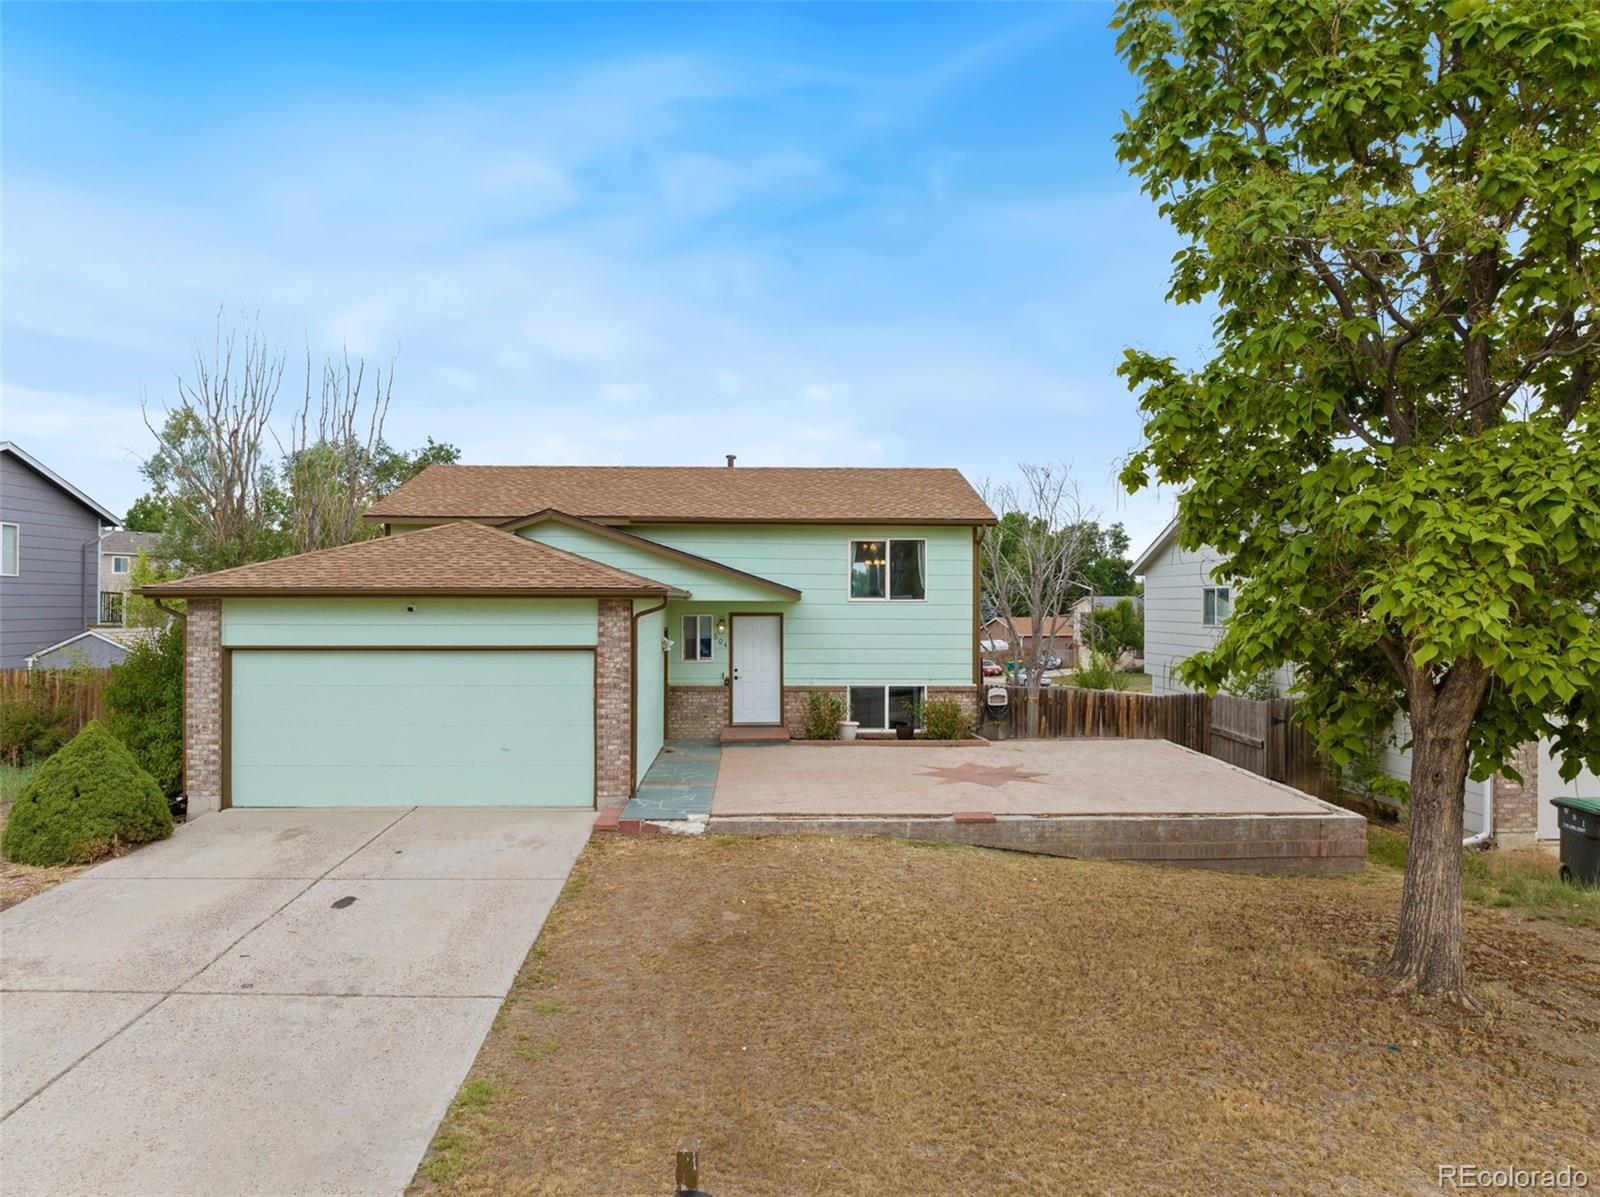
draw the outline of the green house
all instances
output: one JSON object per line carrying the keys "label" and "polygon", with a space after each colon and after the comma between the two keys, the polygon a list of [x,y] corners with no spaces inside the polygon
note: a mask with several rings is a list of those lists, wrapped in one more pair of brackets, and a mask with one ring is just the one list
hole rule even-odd
{"label": "green house", "polygon": [[433,466],[382,500],[366,515],[384,534],[356,544],[147,587],[145,593],[187,604],[186,776],[192,813],[227,805],[493,805],[602,806],[626,801],[667,739],[799,734],[811,693],[836,693],[865,735],[913,720],[917,702],[949,695],[975,708],[979,678],[977,561],[980,531],[995,518],[961,473],[951,469]]}

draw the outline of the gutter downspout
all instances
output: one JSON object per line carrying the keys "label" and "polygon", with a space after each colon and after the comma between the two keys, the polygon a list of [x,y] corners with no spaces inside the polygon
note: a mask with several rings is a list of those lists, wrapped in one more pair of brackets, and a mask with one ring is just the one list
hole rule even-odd
{"label": "gutter downspout", "polygon": [[1492,775],[1485,783],[1485,805],[1484,828],[1481,832],[1465,837],[1462,842],[1463,849],[1468,849],[1480,846],[1494,839],[1494,810],[1495,806],[1494,779]]}
{"label": "gutter downspout", "polygon": [[638,682],[638,645],[639,623],[643,617],[665,610],[669,599],[664,595],[657,605],[633,612],[631,616],[630,633],[630,797],[636,794],[638,782],[637,769],[638,702],[639,691]]}

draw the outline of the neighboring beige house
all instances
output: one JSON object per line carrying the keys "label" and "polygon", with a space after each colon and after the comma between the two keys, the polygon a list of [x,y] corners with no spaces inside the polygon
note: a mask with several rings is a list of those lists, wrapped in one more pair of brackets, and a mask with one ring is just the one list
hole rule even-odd
{"label": "neighboring beige house", "polygon": [[[1191,654],[1214,646],[1236,598],[1237,580],[1215,576],[1223,556],[1208,545],[1191,552],[1176,544],[1177,520],[1172,520],[1135,562],[1131,571],[1145,580],[1145,666],[1155,694],[1183,693],[1189,690],[1178,678],[1178,668]],[[1505,842],[1557,839],[1556,811],[1549,800],[1560,795],[1600,797],[1600,779],[1585,769],[1572,783],[1562,782],[1548,742],[1524,744],[1515,763],[1525,780],[1520,786],[1505,775],[1482,782],[1468,780],[1464,788],[1464,823],[1469,835],[1493,835]],[[1384,770],[1395,778],[1409,779],[1410,753],[1400,746],[1409,741],[1409,730],[1400,719],[1385,753]],[[1293,678],[1292,666],[1276,670],[1272,679],[1280,693],[1287,694]]]}
{"label": "neighboring beige house", "polygon": [[[983,624],[981,641],[995,643],[1004,642],[1007,646],[1005,650],[985,654],[994,657],[1010,657],[1021,660],[1030,657],[1035,642],[1041,638],[1031,617],[1017,616],[1012,619],[1016,634],[1014,643],[1011,628],[1004,617],[996,616]],[[1059,656],[1068,667],[1074,663],[1074,642],[1072,616],[1063,614],[1043,621],[1043,638],[1040,642],[1040,654]]]}
{"label": "neighboring beige house", "polygon": [[156,533],[120,530],[105,533],[101,538],[99,561],[99,625],[120,626],[124,621],[124,603],[133,564],[140,552],[153,553],[162,538]]}

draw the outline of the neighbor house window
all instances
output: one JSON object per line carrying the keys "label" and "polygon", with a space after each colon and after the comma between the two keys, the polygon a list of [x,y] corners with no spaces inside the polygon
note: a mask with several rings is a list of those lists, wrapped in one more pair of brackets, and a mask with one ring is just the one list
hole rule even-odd
{"label": "neighbor house window", "polygon": [[130,558],[126,556],[113,556],[112,563],[112,569],[114,574],[128,574],[130,567]]}
{"label": "neighbor house window", "polygon": [[0,525],[0,575],[15,576],[19,574],[19,561],[20,553],[18,524],[4,523]]}
{"label": "neighbor house window", "polygon": [[1227,620],[1231,611],[1230,587],[1205,587],[1203,591],[1203,623],[1207,626],[1219,626]]}
{"label": "neighbor house window", "polygon": [[901,723],[917,726],[917,708],[923,702],[925,687],[897,685],[871,685],[849,687],[849,718],[868,730],[887,730]]}
{"label": "neighbor house window", "polygon": [[124,593],[115,591],[102,591],[100,595],[101,605],[99,623],[111,625],[121,625],[124,621]]}
{"label": "neighbor house window", "polygon": [[854,540],[850,542],[850,584],[849,595],[851,599],[908,600],[921,600],[925,598],[925,539],[887,539],[883,540]]}
{"label": "neighbor house window", "polygon": [[708,614],[684,615],[682,623],[682,659],[687,662],[710,661],[713,656],[713,616]]}

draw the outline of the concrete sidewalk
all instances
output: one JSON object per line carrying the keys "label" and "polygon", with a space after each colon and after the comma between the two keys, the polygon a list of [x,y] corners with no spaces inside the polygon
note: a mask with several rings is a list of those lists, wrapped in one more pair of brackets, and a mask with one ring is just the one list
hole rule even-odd
{"label": "concrete sidewalk", "polygon": [[390,1194],[403,1192],[589,834],[593,811],[410,809],[227,811],[180,828],[172,839],[108,863],[0,915],[0,1153],[5,1197],[77,1194],[201,1195]]}

